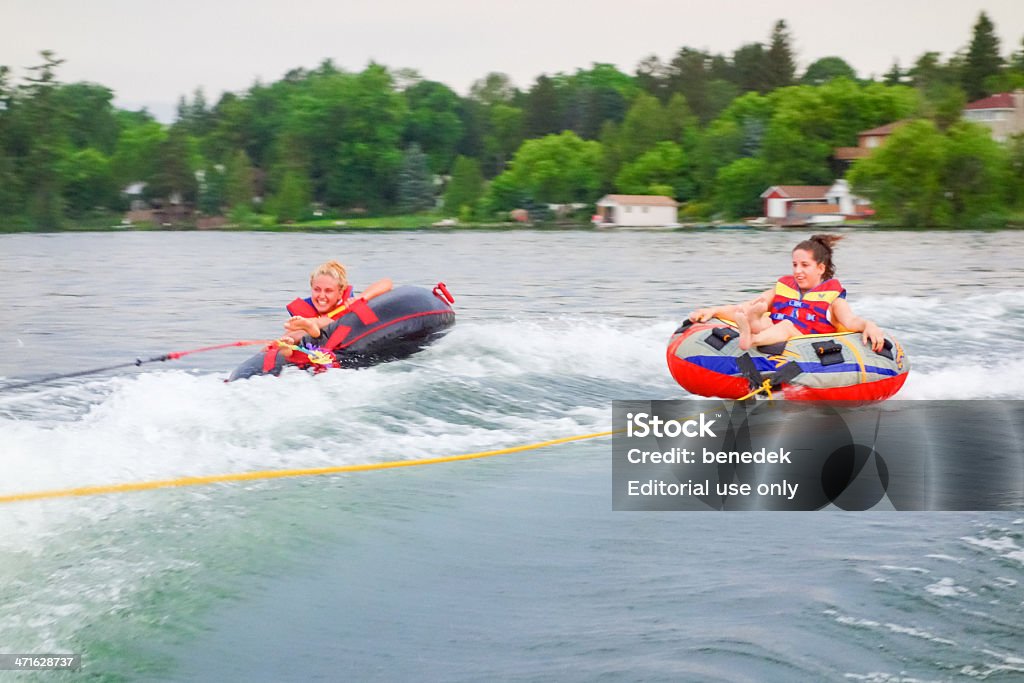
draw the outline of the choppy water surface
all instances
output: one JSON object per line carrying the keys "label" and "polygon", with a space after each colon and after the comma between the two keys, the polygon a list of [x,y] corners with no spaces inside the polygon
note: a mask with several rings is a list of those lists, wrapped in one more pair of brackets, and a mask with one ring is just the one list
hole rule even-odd
{"label": "choppy water surface", "polygon": [[[756,681],[832,680],[881,681],[1013,680],[1024,675],[1024,514],[881,514],[611,513],[609,442],[589,441],[492,459],[400,470],[11,504],[0,507],[0,650],[8,652],[82,652],[86,671],[100,680],[287,680],[504,679]],[[759,292],[788,269],[789,250],[802,233],[724,232],[569,232],[305,234],[143,233],[0,236],[0,377],[8,379],[89,368],[238,339],[272,337],[314,263],[333,256],[348,264],[357,287],[381,277],[426,286],[443,279],[457,298],[458,324],[444,340],[412,359],[365,370],[222,383],[229,370],[251,353],[244,348],[0,394],[0,494],[229,472],[312,467],[453,455],[608,429],[611,399],[683,397],[664,366],[664,343],[687,310]],[[900,398],[1013,398],[1024,389],[1024,234],[851,232],[836,256],[854,310],[895,331],[915,365]]]}

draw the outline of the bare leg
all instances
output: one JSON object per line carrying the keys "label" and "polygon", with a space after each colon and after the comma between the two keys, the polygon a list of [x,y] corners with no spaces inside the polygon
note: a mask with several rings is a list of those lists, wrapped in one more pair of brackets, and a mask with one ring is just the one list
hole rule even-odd
{"label": "bare leg", "polygon": [[740,350],[746,350],[750,348],[752,335],[750,323],[744,304],[737,307],[737,314],[734,318],[740,333],[739,344]]}
{"label": "bare leg", "polygon": [[752,301],[747,310],[747,315],[750,325],[752,334],[756,334],[766,329],[772,325],[771,321],[764,316],[767,310],[767,304],[759,298]]}
{"label": "bare leg", "polygon": [[741,331],[740,348],[744,350],[748,349],[752,346],[763,346],[783,342],[800,334],[796,327],[789,320],[784,320],[748,337],[747,345],[744,347],[744,339]]}

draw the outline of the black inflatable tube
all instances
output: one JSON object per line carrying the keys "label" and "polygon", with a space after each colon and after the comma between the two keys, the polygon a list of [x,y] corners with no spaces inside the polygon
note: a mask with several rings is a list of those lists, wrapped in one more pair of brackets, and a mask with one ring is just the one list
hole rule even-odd
{"label": "black inflatable tube", "polygon": [[[323,347],[334,332],[343,325],[349,330],[333,353],[341,367],[365,367],[410,356],[445,334],[455,321],[455,314],[448,301],[431,291],[417,286],[401,286],[371,300],[367,304],[378,320],[364,323],[355,312],[349,312],[322,330],[320,338],[304,337],[300,345]],[[292,362],[278,353],[272,369],[264,370],[266,353],[261,352],[239,365],[230,375],[229,381],[267,374],[277,375]],[[297,351],[292,358],[302,358]]]}

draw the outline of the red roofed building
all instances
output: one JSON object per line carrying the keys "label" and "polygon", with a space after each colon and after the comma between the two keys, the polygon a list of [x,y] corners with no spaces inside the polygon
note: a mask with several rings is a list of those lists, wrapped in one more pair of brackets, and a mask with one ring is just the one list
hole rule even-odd
{"label": "red roofed building", "polygon": [[1001,93],[967,104],[963,111],[963,118],[968,121],[976,122],[990,128],[992,136],[995,140],[1003,142],[1013,135],[1024,133],[1024,90],[1018,90],[1014,92]]}
{"label": "red roofed building", "polygon": [[770,187],[760,195],[764,202],[764,214],[770,221],[783,222],[799,219],[810,222],[822,221],[826,216],[843,217],[863,217],[872,213],[869,202],[852,194],[846,180],[839,179],[832,186],[795,186],[779,185]]}

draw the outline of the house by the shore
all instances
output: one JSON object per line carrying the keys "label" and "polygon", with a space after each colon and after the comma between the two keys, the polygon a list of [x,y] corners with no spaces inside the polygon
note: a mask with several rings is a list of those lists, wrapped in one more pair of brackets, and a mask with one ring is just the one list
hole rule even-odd
{"label": "house by the shore", "polygon": [[1024,134],[1024,89],[1020,89],[1013,92],[998,93],[986,98],[972,102],[966,105],[963,111],[963,119],[984,125],[990,129],[993,139],[999,142],[1004,142],[1014,135]]}
{"label": "house by the shore", "polygon": [[678,203],[671,197],[652,195],[632,195],[608,194],[596,202],[597,212],[592,221],[597,227],[678,227]]}
{"label": "house by the shore", "polygon": [[764,202],[764,215],[770,222],[781,225],[819,225],[840,224],[847,218],[861,219],[873,216],[874,212],[869,201],[853,194],[846,179],[838,179],[831,186],[783,185],[771,186],[760,195]]}
{"label": "house by the shore", "polygon": [[887,140],[900,126],[904,125],[907,121],[901,120],[858,133],[858,147],[836,147],[833,152],[833,157],[836,161],[851,163],[856,160],[869,156]]}

